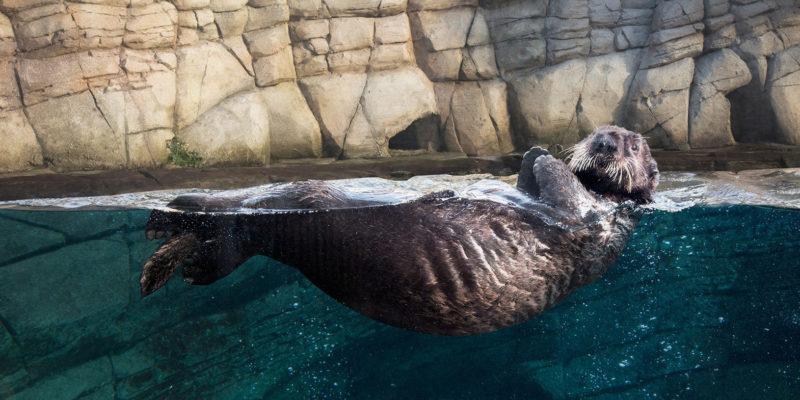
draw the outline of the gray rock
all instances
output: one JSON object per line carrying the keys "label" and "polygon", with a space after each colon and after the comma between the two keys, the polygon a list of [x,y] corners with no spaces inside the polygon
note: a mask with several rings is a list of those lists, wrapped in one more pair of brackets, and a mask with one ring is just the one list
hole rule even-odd
{"label": "gray rock", "polygon": [[690,24],[701,21],[704,15],[704,7],[703,0],[673,0],[659,2],[655,9],[653,16],[653,26],[654,30],[660,30],[672,28]]}
{"label": "gray rock", "polygon": [[634,48],[638,48],[646,46],[649,40],[650,30],[649,26],[627,26],[614,29],[615,37],[614,41],[616,49],[621,51]]}
{"label": "gray rock", "polygon": [[725,96],[732,91],[749,83],[751,79],[751,75],[746,63],[731,50],[725,49],[705,55],[697,59],[695,75],[691,91],[689,110],[689,142],[692,148],[717,147],[735,144],[731,126],[730,103]]}
{"label": "gray rock", "polygon": [[567,61],[561,64],[536,70],[532,72],[517,72],[507,77],[510,88],[509,100],[512,116],[520,123],[515,127],[527,146],[535,144],[573,144],[579,139],[579,130],[576,118],[576,107],[583,87],[586,74],[586,61],[581,59]]}
{"label": "gray rock", "polygon": [[589,16],[592,26],[595,27],[607,28],[616,26],[622,16],[622,6],[620,0],[589,0]]}
{"label": "gray rock", "polygon": [[468,155],[474,156],[496,154],[500,152],[497,134],[483,96],[481,88],[477,82],[459,82],[455,86],[449,105],[450,109],[448,123],[454,127],[460,148]]}
{"label": "gray rock", "polygon": [[767,84],[770,102],[777,122],[777,140],[782,143],[800,145],[800,46],[796,46],[779,53],[770,61],[769,67],[770,73]]}
{"label": "gray rock", "polygon": [[668,64],[684,58],[693,57],[702,53],[704,46],[704,36],[700,33],[696,33],[660,44],[654,45],[649,48],[642,63],[642,68],[649,68],[656,67]]}
{"label": "gray rock", "polygon": [[631,88],[628,97],[625,117],[622,123],[627,127],[648,136],[652,147],[660,148],[688,148],[688,118],[689,90],[694,74],[694,60],[690,58],[685,58],[677,62],[659,67],[638,71]]}
{"label": "gray rock", "polygon": [[547,42],[542,39],[525,39],[521,40],[512,40],[495,44],[495,53],[498,66],[504,75],[508,72],[521,69],[542,66],[545,64],[546,58]]}
{"label": "gray rock", "polygon": [[642,50],[630,50],[626,52],[608,54],[597,57],[588,57],[586,68],[586,76],[580,96],[580,103],[578,107],[577,120],[581,134],[586,135],[600,126],[613,124],[624,119],[626,96],[636,73],[642,54]]}
{"label": "gray rock", "polygon": [[613,31],[606,29],[594,29],[591,31],[590,42],[590,55],[597,55],[606,54],[614,51],[615,47],[614,43],[615,35]]}

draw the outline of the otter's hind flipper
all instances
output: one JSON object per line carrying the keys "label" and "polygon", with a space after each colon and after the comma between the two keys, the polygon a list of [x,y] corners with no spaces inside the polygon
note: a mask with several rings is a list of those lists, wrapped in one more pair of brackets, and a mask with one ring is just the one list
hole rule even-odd
{"label": "otter's hind flipper", "polygon": [[198,245],[197,237],[190,233],[172,237],[159,247],[153,255],[148,259],[143,268],[140,280],[140,290],[142,297],[148,296],[165,285],[174,272],[176,268],[184,262],[196,249]]}

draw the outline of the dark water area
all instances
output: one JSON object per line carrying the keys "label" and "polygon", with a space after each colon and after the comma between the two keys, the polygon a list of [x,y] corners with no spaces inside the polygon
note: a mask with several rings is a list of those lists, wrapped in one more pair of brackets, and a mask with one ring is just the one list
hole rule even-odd
{"label": "dark water area", "polygon": [[174,278],[165,289],[143,300],[139,295],[138,281],[141,266],[158,244],[144,240],[143,227],[149,211],[0,211],[0,399],[410,399],[425,398],[438,399],[795,399],[800,398],[800,211],[752,206],[695,207],[674,213],[655,211],[646,215],[618,263],[601,280],[575,293],[554,309],[520,326],[474,337],[438,337],[408,332],[374,322],[334,302],[292,269],[262,257],[251,260],[232,275],[208,287],[191,287]]}

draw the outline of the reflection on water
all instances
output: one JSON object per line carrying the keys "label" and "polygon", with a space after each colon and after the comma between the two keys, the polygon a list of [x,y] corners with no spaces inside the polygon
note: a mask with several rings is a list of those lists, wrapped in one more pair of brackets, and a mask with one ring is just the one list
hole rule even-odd
{"label": "reflection on water", "polygon": [[475,337],[437,337],[403,331],[369,320],[331,300],[294,271],[262,257],[251,260],[232,275],[209,287],[188,287],[177,278],[148,299],[139,299],[138,280],[141,265],[158,244],[143,239],[146,210],[48,212],[7,210],[0,213],[0,398],[21,399],[260,399],[264,398],[467,399],[587,399],[687,398],[792,399],[800,392],[800,211],[752,206],[691,207],[678,212],[652,211],[646,215],[617,265],[600,281],[576,292],[558,307],[523,325]]}

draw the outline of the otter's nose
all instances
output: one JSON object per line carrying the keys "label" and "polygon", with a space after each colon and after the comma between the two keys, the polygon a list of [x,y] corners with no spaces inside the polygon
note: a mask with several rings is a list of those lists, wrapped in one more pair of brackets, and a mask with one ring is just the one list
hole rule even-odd
{"label": "otter's nose", "polygon": [[594,140],[593,144],[594,148],[597,153],[612,153],[616,152],[617,148],[615,141],[607,135],[600,135]]}

